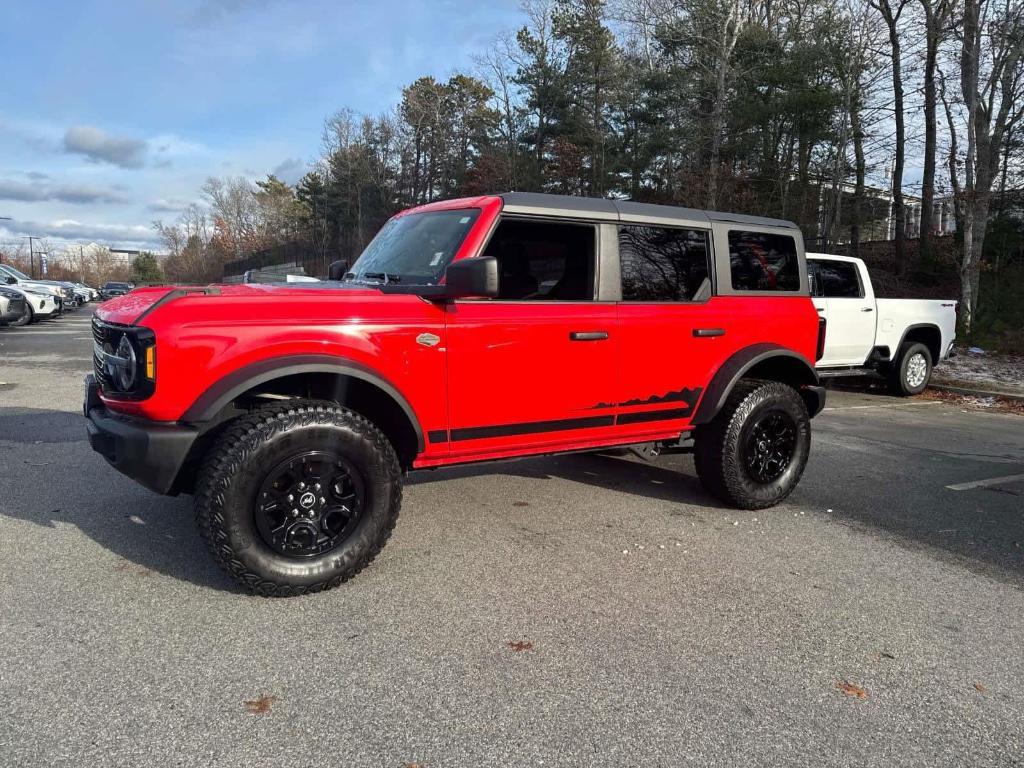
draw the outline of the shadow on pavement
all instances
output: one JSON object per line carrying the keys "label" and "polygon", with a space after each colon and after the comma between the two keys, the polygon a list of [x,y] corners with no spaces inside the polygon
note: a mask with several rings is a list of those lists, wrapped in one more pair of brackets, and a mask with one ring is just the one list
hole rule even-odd
{"label": "shadow on pavement", "polygon": [[196,528],[190,496],[167,497],[154,494],[119,474],[87,446],[83,417],[69,412],[7,408],[0,411],[0,514],[56,531],[61,524],[71,525],[121,560],[110,563],[114,570],[145,576],[157,573],[217,590],[234,590],[233,582],[216,568]]}

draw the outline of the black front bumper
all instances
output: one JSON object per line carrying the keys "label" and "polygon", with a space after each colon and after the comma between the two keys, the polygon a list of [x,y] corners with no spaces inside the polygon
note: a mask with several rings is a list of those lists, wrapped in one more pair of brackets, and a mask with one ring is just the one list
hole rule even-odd
{"label": "black front bumper", "polygon": [[812,418],[817,415],[823,410],[826,400],[826,390],[823,386],[817,385],[804,385],[800,390],[801,395],[808,408],[809,414]]}
{"label": "black front bumper", "polygon": [[87,420],[86,427],[91,447],[105,458],[113,467],[148,488],[162,494],[174,493],[174,483],[198,434],[196,429],[178,424],[147,421],[114,414],[105,408],[99,398],[97,382],[91,373],[85,380],[85,398],[83,409]]}

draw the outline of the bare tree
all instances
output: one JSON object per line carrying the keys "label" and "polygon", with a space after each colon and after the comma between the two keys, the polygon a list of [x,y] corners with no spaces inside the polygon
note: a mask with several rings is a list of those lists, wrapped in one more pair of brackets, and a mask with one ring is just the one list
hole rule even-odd
{"label": "bare tree", "polygon": [[920,249],[923,258],[929,260],[933,258],[934,227],[933,222],[937,144],[937,95],[936,74],[939,49],[944,37],[952,10],[952,0],[919,0],[924,17],[925,44],[924,77],[923,91],[924,105],[925,138],[921,201]]}
{"label": "bare tree", "polygon": [[904,203],[902,188],[905,162],[906,138],[903,73],[902,75],[902,48],[899,25],[900,17],[910,0],[869,0],[871,6],[878,10],[888,29],[894,102],[895,138],[894,158],[892,178],[893,216],[895,224],[894,242],[894,271],[901,275],[905,268],[906,209]]}

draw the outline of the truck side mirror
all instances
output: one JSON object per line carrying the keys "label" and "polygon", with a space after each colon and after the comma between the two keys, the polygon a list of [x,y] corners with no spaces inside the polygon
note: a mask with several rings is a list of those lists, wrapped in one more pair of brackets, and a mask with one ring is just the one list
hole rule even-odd
{"label": "truck side mirror", "polygon": [[449,298],[472,297],[497,297],[499,293],[499,272],[497,259],[491,255],[457,260],[448,266],[445,273],[445,296]]}
{"label": "truck side mirror", "polygon": [[349,262],[346,260],[336,260],[329,265],[328,272],[328,279],[334,281],[338,281],[342,280],[349,269]]}

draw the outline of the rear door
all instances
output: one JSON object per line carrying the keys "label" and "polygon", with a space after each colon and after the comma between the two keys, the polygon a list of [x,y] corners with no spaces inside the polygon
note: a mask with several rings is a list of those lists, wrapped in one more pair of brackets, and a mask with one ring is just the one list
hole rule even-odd
{"label": "rear door", "polygon": [[605,442],[614,431],[611,404],[615,390],[615,303],[595,301],[598,264],[598,226],[570,221],[506,216],[501,219],[482,253],[499,260],[500,296],[491,300],[461,300],[447,304],[446,317],[448,356],[449,449],[451,457],[482,458],[530,452],[547,447],[556,450]]}
{"label": "rear door", "polygon": [[856,366],[863,365],[875,344],[876,312],[874,296],[867,288],[859,273],[857,262],[851,260],[814,258],[807,260],[812,273],[812,288],[815,306],[827,317],[827,328],[824,355],[818,363],[818,367],[839,366]]}
{"label": "rear door", "polygon": [[709,228],[623,222],[618,228],[618,240],[621,298],[618,308],[620,386],[617,401],[620,436],[640,437],[648,433],[680,430],[688,424],[706,384],[721,361],[723,344],[727,344],[727,308],[712,296],[711,268],[711,233]]}

